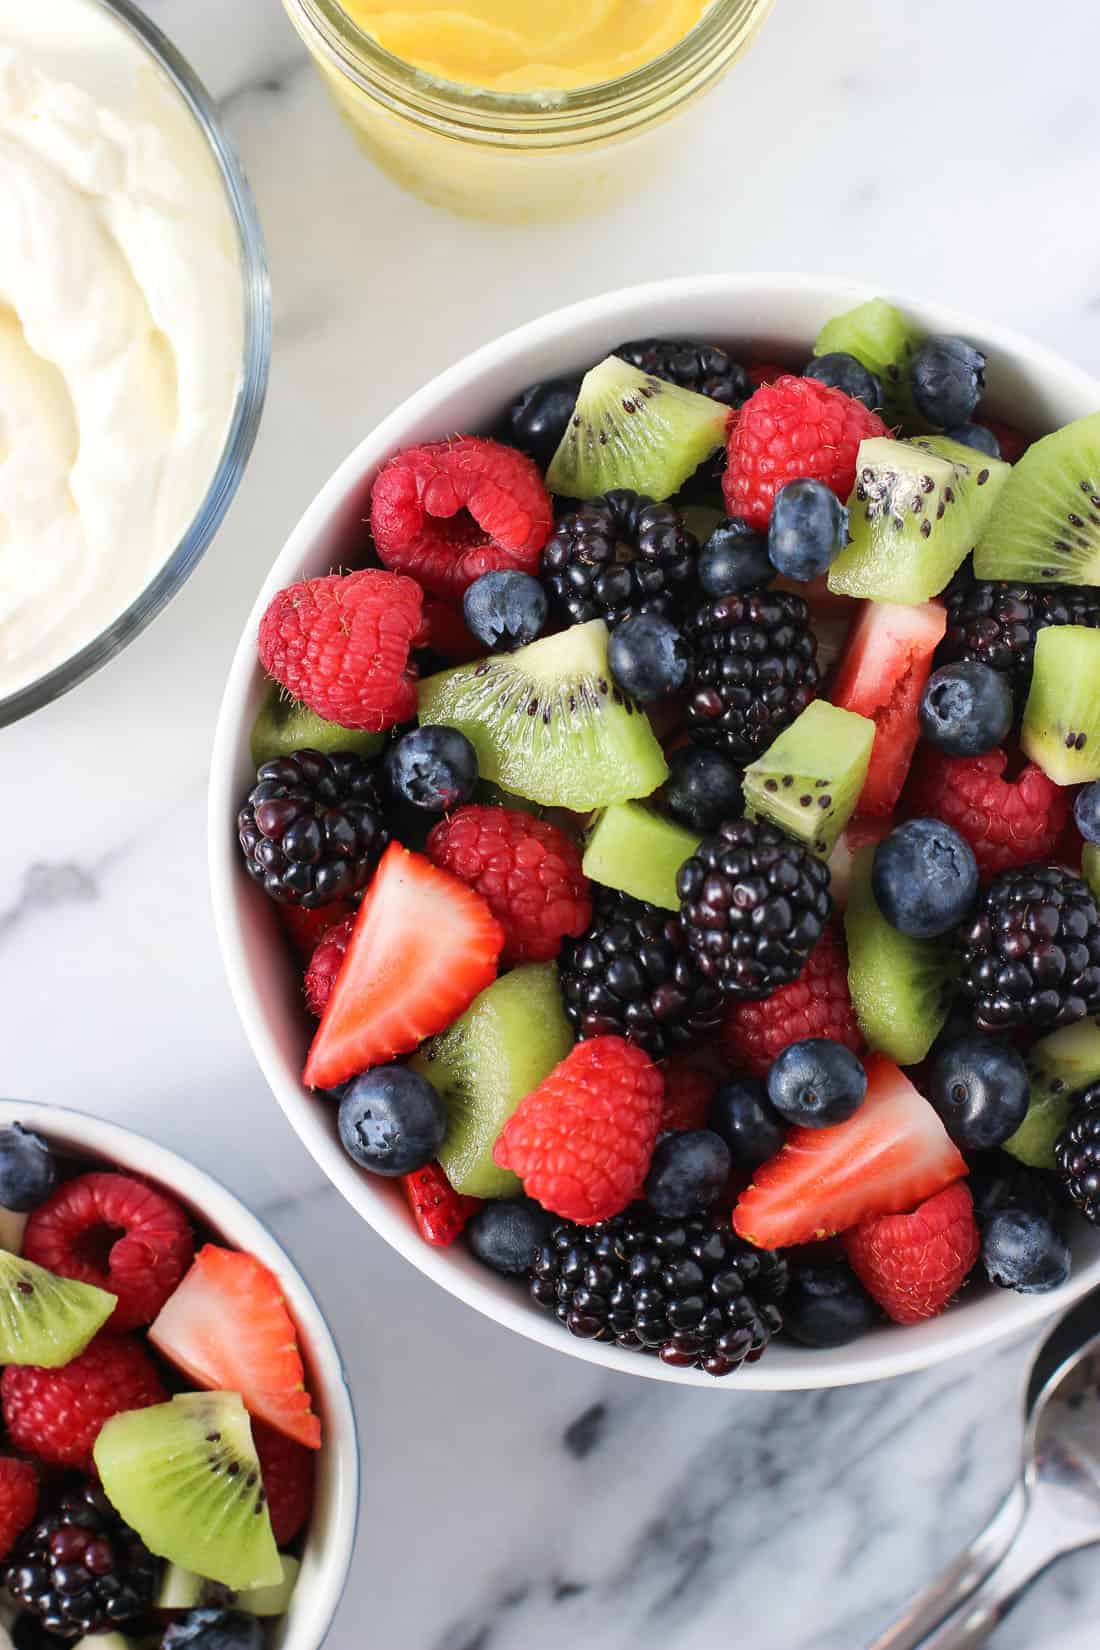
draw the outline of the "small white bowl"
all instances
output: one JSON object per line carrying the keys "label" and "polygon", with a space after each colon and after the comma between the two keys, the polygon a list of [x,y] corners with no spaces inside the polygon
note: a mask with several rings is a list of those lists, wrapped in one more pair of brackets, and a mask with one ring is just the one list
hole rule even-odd
{"label": "small white bowl", "polygon": [[[1100,1231],[1082,1226],[1074,1240],[1074,1275],[1064,1289],[1038,1297],[975,1286],[948,1312],[920,1326],[878,1328],[850,1345],[824,1352],[777,1344],[756,1364],[722,1382],[611,1346],[576,1339],[514,1286],[478,1265],[460,1245],[434,1250],[419,1239],[396,1186],[356,1169],[338,1143],[333,1105],[305,1089],[299,1077],[309,1036],[300,985],[269,903],[243,871],[235,836],[235,815],[253,777],[249,753],[250,729],[266,685],[255,654],[258,622],[273,593],[292,581],[354,564],[373,478],[386,458],[410,444],[490,426],[512,397],[531,382],[586,367],[625,339],[644,336],[694,336],[736,347],[739,354],[797,362],[806,358],[821,324],[877,292],[859,284],[802,275],[752,275],[684,278],[622,290],[557,311],[478,350],[413,395],[358,445],[308,508],[276,559],[246,625],[228,678],[214,745],[209,798],[210,866],[215,917],[229,982],[251,1046],[284,1112],[324,1172],[369,1225],[424,1273],[493,1320],[548,1346],[612,1370],[724,1391],[814,1389],[896,1376],[1026,1331],[1100,1282]],[[926,330],[963,335],[987,351],[989,409],[1040,433],[1100,408],[1100,383],[1034,342],[937,305],[898,295],[898,305]]]}
{"label": "small white bowl", "polygon": [[278,1622],[273,1639],[274,1650],[319,1650],[333,1621],[347,1578],[355,1540],[359,1492],[359,1461],[355,1415],[339,1351],[310,1288],[268,1228],[225,1186],[181,1157],[140,1134],[95,1117],[54,1106],[0,1099],[0,1127],[17,1121],[38,1132],[64,1153],[150,1180],[181,1202],[217,1240],[254,1255],[276,1275],[297,1327],[310,1392],[322,1422],[323,1442],[318,1461],[313,1511],[301,1557],[301,1568],[288,1613]]}

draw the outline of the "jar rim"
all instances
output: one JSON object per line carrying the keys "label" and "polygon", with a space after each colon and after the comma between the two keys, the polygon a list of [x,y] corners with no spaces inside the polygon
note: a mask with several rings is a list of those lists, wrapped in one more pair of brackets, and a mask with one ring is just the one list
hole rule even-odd
{"label": "jar rim", "polygon": [[576,88],[535,92],[501,92],[436,79],[385,49],[353,21],[338,0],[283,0],[293,22],[312,49],[374,101],[416,123],[465,141],[557,145],[603,139],[651,117],[656,106],[665,114],[715,80],[764,19],[774,0],[715,0],[684,39],[648,63],[614,79]]}

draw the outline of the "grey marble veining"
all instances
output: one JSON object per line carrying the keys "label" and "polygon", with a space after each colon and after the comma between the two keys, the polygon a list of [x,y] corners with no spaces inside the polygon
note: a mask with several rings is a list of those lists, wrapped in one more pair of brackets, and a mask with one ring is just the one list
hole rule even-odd
{"label": "grey marble veining", "polygon": [[[510,1336],[446,1297],[384,1247],[328,1189],[267,1095],[226,996],[207,905],[203,798],[211,731],[229,655],[258,583],[298,513],[353,442],[396,401],[477,343],[545,308],[625,282],[693,270],[788,268],[847,273],[956,303],[1027,331],[1100,371],[1100,232],[1093,209],[1100,115],[1094,84],[1100,13],[1070,1],[930,0],[902,7],[877,0],[780,0],[757,47],[709,104],[703,140],[670,178],[603,219],[574,229],[489,227],[448,217],[404,196],[369,166],[330,109],[276,0],[146,0],[217,96],[251,176],[268,236],[276,308],[271,394],[254,462],[217,543],[173,607],[123,655],[71,697],[3,735],[3,830],[0,836],[0,1087],[142,1126],[226,1177],[276,1226],[319,1291],[355,1374],[367,1483],[360,1549],[331,1650],[625,1650],[653,1642],[665,1650],[859,1650],[993,1509],[1015,1469],[1017,1393],[1027,1348],[1008,1348],[883,1387],[780,1397],[675,1389],[601,1373]],[[1085,1650],[1100,1604],[1095,1560],[1087,1553],[1051,1572],[994,1640],[997,1650]]]}

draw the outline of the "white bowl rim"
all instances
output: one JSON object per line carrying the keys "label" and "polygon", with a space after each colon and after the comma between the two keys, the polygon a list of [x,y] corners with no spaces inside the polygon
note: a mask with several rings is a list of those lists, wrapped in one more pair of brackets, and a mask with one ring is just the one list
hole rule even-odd
{"label": "white bowl rim", "polygon": [[322,1650],[347,1584],[355,1544],[360,1502],[360,1477],[357,1420],[348,1380],[335,1338],[311,1288],[281,1242],[249,1207],[217,1178],[141,1132],[91,1114],[52,1104],[1,1098],[0,1127],[16,1122],[101,1163],[140,1173],[191,1205],[210,1226],[240,1249],[255,1255],[276,1274],[290,1306],[314,1378],[325,1421],[324,1452],[330,1452],[329,1473],[330,1492],[325,1511],[325,1540],[318,1543],[318,1575],[326,1584],[308,1597],[294,1594],[277,1650]]}
{"label": "white bowl rim", "polygon": [[[300,576],[310,544],[346,496],[407,440],[407,432],[451,392],[585,327],[609,323],[609,338],[627,335],[612,325],[622,310],[720,300],[730,302],[730,336],[737,336],[737,305],[767,306],[769,299],[803,300],[831,315],[873,298],[882,296],[907,312],[936,317],[930,328],[981,340],[992,359],[1026,366],[1038,381],[1054,379],[1085,408],[1100,409],[1100,381],[1026,336],[934,302],[855,279],[787,272],[675,277],[613,290],[542,315],[477,348],[409,396],[358,442],[308,506],[275,559],[244,627],[228,674],[214,739],[209,794],[208,842],[214,918],[227,977],[247,1038],[276,1099],[311,1155],[348,1202],[382,1238],[433,1281],[498,1324],[552,1349],[618,1372],[726,1392],[813,1390],[892,1378],[1025,1334],[1100,1284],[1100,1252],[1076,1269],[1067,1284],[1047,1295],[998,1294],[916,1327],[885,1327],[854,1343],[827,1351],[782,1347],[722,1383],[700,1371],[676,1370],[610,1345],[577,1339],[517,1292],[514,1298],[495,1295],[492,1280],[465,1274],[448,1260],[448,1251],[426,1245],[400,1209],[391,1208],[347,1157],[321,1120],[321,1109],[284,1063],[249,974],[247,948],[234,915],[234,888],[243,876],[230,826],[239,805],[233,778],[237,755],[248,735],[242,712],[258,668],[254,644],[259,619],[274,592]],[[764,330],[744,317],[743,331]]]}

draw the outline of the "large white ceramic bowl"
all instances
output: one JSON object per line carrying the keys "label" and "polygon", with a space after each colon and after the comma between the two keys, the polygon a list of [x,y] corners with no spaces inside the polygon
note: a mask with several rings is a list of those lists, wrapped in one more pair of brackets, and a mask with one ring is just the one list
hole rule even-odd
{"label": "large white ceramic bowl", "polygon": [[[518,1288],[484,1270],[458,1245],[439,1251],[418,1237],[396,1186],[357,1170],[338,1144],[334,1106],[304,1089],[299,1076],[309,1036],[300,985],[268,901],[243,871],[235,838],[235,815],[250,783],[249,732],[266,685],[255,658],[259,617],[276,590],[297,579],[353,564],[373,478],[384,460],[408,444],[488,428],[513,396],[530,382],[585,367],[627,337],[689,335],[735,346],[737,354],[802,362],[824,320],[876,294],[860,284],[794,275],[688,277],[622,290],[556,312],[504,336],[441,373],[367,435],[310,505],[276,558],[244,631],[227,682],[214,748],[210,789],[210,862],[214,910],[229,982],[250,1043],[281,1106],[318,1164],[368,1224],[426,1275],[500,1324],[556,1349],[609,1369],[720,1390],[821,1388],[899,1375],[1023,1332],[1100,1282],[1100,1232],[1082,1228],[1075,1238],[1074,1278],[1053,1295],[1028,1297],[975,1285],[943,1316],[917,1327],[882,1327],[840,1350],[814,1351],[776,1344],[759,1363],[720,1383],[700,1372],[674,1371],[654,1359],[572,1337]],[[895,301],[928,330],[963,334],[988,352],[989,408],[1039,432],[1100,408],[1100,383],[1038,345],[967,315],[899,295]]]}
{"label": "large white ceramic bowl", "polygon": [[345,1586],[355,1540],[359,1490],[358,1444],[353,1406],[337,1346],[309,1286],[268,1228],[225,1186],[178,1155],[127,1128],[81,1113],[44,1104],[5,1099],[0,1100],[0,1127],[18,1121],[42,1134],[61,1152],[143,1177],[183,1203],[201,1226],[227,1245],[253,1254],[276,1275],[296,1325],[314,1405],[322,1420],[323,1442],[318,1461],[313,1512],[301,1557],[301,1569],[288,1612],[275,1627],[272,1650],[321,1650]]}

